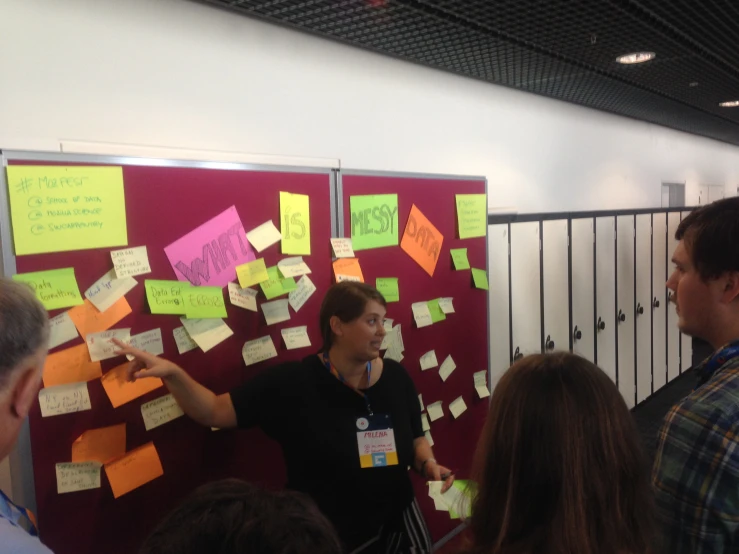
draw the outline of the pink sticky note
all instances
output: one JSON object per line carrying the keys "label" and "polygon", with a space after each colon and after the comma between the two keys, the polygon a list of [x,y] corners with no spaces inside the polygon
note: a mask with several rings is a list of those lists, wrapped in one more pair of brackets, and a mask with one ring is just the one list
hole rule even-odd
{"label": "pink sticky note", "polygon": [[179,280],[188,281],[195,286],[224,286],[236,279],[236,267],[257,258],[246,238],[243,226],[235,207],[233,206],[203,224],[165,248],[165,252]]}

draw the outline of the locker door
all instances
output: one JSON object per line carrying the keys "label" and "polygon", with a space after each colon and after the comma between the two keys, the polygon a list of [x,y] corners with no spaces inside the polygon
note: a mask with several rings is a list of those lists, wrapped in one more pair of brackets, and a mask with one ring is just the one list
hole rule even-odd
{"label": "locker door", "polygon": [[[680,344],[681,342],[680,371],[681,373],[688,370],[692,367],[692,338],[688,335],[681,333]],[[690,212],[686,211],[681,213],[681,219],[684,219]],[[709,188],[716,188],[712,186]]]}
{"label": "locker door", "polygon": [[652,293],[652,228],[651,215],[636,215],[636,291],[635,298],[636,302],[635,325],[637,388],[637,403],[640,403],[652,394]]}
{"label": "locker door", "polygon": [[[680,372],[680,333],[678,327],[678,319],[674,304],[670,303],[667,307],[667,353],[668,383],[676,378]],[[671,274],[674,269],[674,264],[670,261],[678,242],[674,238],[674,236],[680,221],[680,212],[670,212],[667,215],[668,236],[667,234],[667,274]]]}
{"label": "locker door", "polygon": [[523,355],[541,352],[541,318],[540,245],[539,222],[511,223],[511,285],[512,343],[515,357]]}
{"label": "locker door", "polygon": [[572,305],[572,319],[573,351],[591,361],[595,362],[595,339],[596,335],[594,295],[595,282],[594,267],[594,218],[573,219],[571,232],[572,250],[572,274],[571,283]]}
{"label": "locker door", "polygon": [[635,221],[634,216],[619,216],[617,221],[617,353],[618,383],[619,389],[628,407],[632,408],[635,404],[636,381],[635,354],[635,291],[634,287],[635,271],[635,263],[634,259],[635,251]]}
{"label": "locker door", "polygon": [[616,310],[615,299],[616,295],[615,238],[615,217],[598,217],[596,221],[596,321],[597,326],[596,351],[596,361],[600,368],[604,370],[615,383],[617,379],[616,360]]}
{"label": "locker door", "polygon": [[544,221],[542,234],[544,302],[544,320],[545,350],[549,351],[558,350],[569,350],[569,282],[568,259],[568,220],[557,220],[555,221]]}
{"label": "locker door", "polygon": [[652,322],[653,326],[652,351],[653,373],[653,391],[656,392],[667,383],[667,314],[670,308],[665,284],[667,279],[667,213],[653,213],[652,253],[653,268],[652,275]]}
{"label": "locker door", "polygon": [[509,318],[510,310],[509,281],[509,224],[496,224],[488,226],[488,269],[490,288],[489,292],[490,366],[490,389],[493,390],[501,376],[510,365],[510,322]]}

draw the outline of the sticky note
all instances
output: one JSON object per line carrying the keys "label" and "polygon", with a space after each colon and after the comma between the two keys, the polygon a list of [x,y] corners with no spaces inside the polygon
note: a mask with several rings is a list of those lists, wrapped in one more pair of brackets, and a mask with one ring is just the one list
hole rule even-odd
{"label": "sticky note", "polygon": [[233,335],[233,331],[224,323],[222,319],[213,318],[203,319],[192,319],[180,318],[182,323],[191,339],[200,347],[203,352],[207,352],[214,347]]}
{"label": "sticky note", "polygon": [[383,296],[388,303],[393,302],[399,302],[399,295],[398,278],[387,277],[389,278],[376,278],[376,288]]}
{"label": "sticky note", "polygon": [[260,283],[260,286],[267,299],[270,300],[294,290],[296,290],[297,286],[293,278],[282,278],[276,266],[273,266],[267,269],[269,279]]}
{"label": "sticky note", "polygon": [[427,410],[430,421],[433,422],[441,418],[444,414],[443,410],[442,401],[437,401],[427,406]]}
{"label": "sticky note", "polygon": [[78,333],[73,321],[70,317],[68,312],[64,312],[49,320],[50,329],[49,344],[49,350],[78,337]]}
{"label": "sticky note", "polygon": [[268,247],[283,239],[279,230],[273,224],[272,220],[269,220],[248,232],[246,234],[247,239],[257,252],[261,252]]}
{"label": "sticky note", "polygon": [[91,461],[98,462],[102,464],[126,453],[126,423],[121,423],[116,425],[93,429],[86,431],[75,440],[72,445],[71,458],[73,462],[84,462]]}
{"label": "sticky note", "polygon": [[455,419],[459,418],[459,416],[467,410],[467,407],[462,396],[460,396],[450,403],[449,407],[450,411]]}
{"label": "sticky note", "polygon": [[55,464],[56,477],[57,481],[57,493],[62,494],[100,488],[101,484],[100,478],[102,464],[98,462],[89,461],[85,462],[68,463],[68,462]]}
{"label": "sticky note", "polygon": [[183,354],[194,349],[198,348],[198,346],[191,338],[184,326],[173,329],[173,334],[179,354]]}
{"label": "sticky note", "polygon": [[404,352],[404,346],[401,329],[401,325],[399,324],[393,327],[391,331],[386,334],[387,342],[387,349],[391,348],[396,347],[399,352]]}
{"label": "sticky note", "polygon": [[163,386],[163,382],[160,378],[152,377],[142,378],[135,381],[129,381],[127,369],[129,365],[127,362],[108,371],[101,379],[103,387],[113,407],[116,408],[160,387]]}
{"label": "sticky note", "polygon": [[57,166],[49,165],[25,166],[15,165],[7,167],[8,187],[16,255],[69,251],[128,245],[122,167]]}
{"label": "sticky note", "polygon": [[97,333],[93,333],[86,336],[86,341],[90,356],[91,361],[95,362],[116,357],[120,355],[116,353],[118,347],[110,340],[114,338],[125,343],[130,343],[130,328],[113,329]]}
{"label": "sticky note", "polygon": [[485,270],[473,268],[471,270],[474,284],[476,288],[481,289],[488,290],[488,285],[487,274]]}
{"label": "sticky note", "polygon": [[298,326],[300,327],[287,328],[280,330],[286,347],[289,350],[312,346],[311,345],[310,339],[307,333],[307,326]]}
{"label": "sticky note", "polygon": [[431,434],[430,431],[426,431],[424,434],[429,444],[429,446],[434,446],[434,442]]}
{"label": "sticky note", "polygon": [[232,305],[256,312],[257,308],[256,296],[258,292],[254,289],[250,288],[243,288],[238,284],[232,282],[228,284],[229,298]]}
{"label": "sticky note", "polygon": [[300,276],[312,273],[309,267],[304,261],[301,255],[296,257],[285,258],[277,262],[277,265],[279,272],[283,278]]}
{"label": "sticky note", "polygon": [[[156,356],[164,354],[163,340],[162,338],[161,329],[157,328],[152,330],[134,335],[131,336],[129,344],[137,349],[142,350]],[[132,360],[135,358],[130,355],[126,355],[127,359]]]}
{"label": "sticky note", "polygon": [[418,328],[426,327],[432,324],[433,322],[429,309],[427,302],[418,302],[412,304],[412,310],[415,322]]}
{"label": "sticky note", "polygon": [[183,290],[183,294],[185,301],[186,317],[190,319],[197,318],[223,318],[227,317],[224,297],[222,288],[217,286],[202,286],[196,287],[192,286]]}
{"label": "sticky note", "polygon": [[401,243],[401,248],[432,277],[440,255],[444,237],[414,204],[411,209]]}
{"label": "sticky note", "polygon": [[487,229],[487,198],[485,194],[456,194],[456,200],[457,218],[459,237],[461,239],[476,237],[485,237]]}
{"label": "sticky note", "polygon": [[33,290],[37,298],[47,310],[76,306],[83,303],[75,276],[74,268],[65,268],[52,270],[13,275],[12,280],[27,283]]}
{"label": "sticky note", "polygon": [[467,248],[461,248],[457,249],[451,249],[450,251],[452,259],[454,264],[455,270],[465,270],[470,269],[470,265],[468,259],[467,252]]}
{"label": "sticky note", "polygon": [[246,366],[250,365],[272,358],[277,357],[277,353],[273,342],[270,336],[268,335],[251,341],[247,341],[242,348],[242,356]]}
{"label": "sticky note", "polygon": [[85,300],[83,304],[72,309],[68,312],[79,332],[81,336],[85,337],[89,334],[100,332],[108,329],[130,314],[132,310],[125,297],[122,297],[104,312],[98,311],[89,300]]}
{"label": "sticky note", "polygon": [[484,371],[476,372],[473,375],[474,385],[480,399],[481,398],[490,397],[490,392],[488,388],[487,381],[487,371],[483,370]]}
{"label": "sticky note", "polygon": [[453,302],[453,298],[449,297],[438,298],[438,304],[443,313],[446,314],[455,313]]}
{"label": "sticky note", "polygon": [[421,356],[420,361],[420,365],[422,370],[427,370],[434,367],[438,366],[438,362],[434,349]]}
{"label": "sticky note", "polygon": [[316,290],[315,286],[308,276],[304,274],[298,281],[296,285],[296,289],[288,293],[288,300],[290,305],[296,312],[300,310],[307,301]]}
{"label": "sticky note", "polygon": [[422,397],[422,394],[419,394],[418,397],[420,407],[421,411],[424,411],[425,409]]}
{"label": "sticky note", "polygon": [[444,382],[447,380],[447,379],[456,368],[456,365],[451,356],[449,354],[440,367],[439,374]]}
{"label": "sticky note", "polygon": [[44,388],[39,393],[39,400],[42,417],[47,417],[88,410],[92,409],[87,384],[87,382],[65,384]]}
{"label": "sticky note", "polygon": [[59,385],[89,381],[98,378],[102,375],[101,364],[90,360],[87,344],[81,344],[76,346],[48,355],[43,369],[43,382],[45,387],[53,387]]}
{"label": "sticky note", "polygon": [[151,269],[146,246],[111,251],[111,257],[114,267],[115,274],[118,279],[150,273]]}
{"label": "sticky note", "polygon": [[145,287],[148,303],[152,314],[165,314],[184,315],[186,312],[184,292],[190,288],[190,283],[186,282],[170,280],[145,280]]}
{"label": "sticky note", "polygon": [[331,238],[331,243],[334,254],[336,258],[350,258],[355,257],[354,251],[352,245],[352,238]]}
{"label": "sticky note", "polygon": [[239,283],[242,288],[246,288],[268,280],[269,277],[263,257],[253,261],[237,266],[236,271]]}
{"label": "sticky note", "polygon": [[427,302],[427,304],[432,322],[435,323],[446,319],[446,315],[440,306],[439,299],[435,299]]}
{"label": "sticky note", "polygon": [[358,258],[342,258],[333,262],[333,267],[336,278],[336,282],[340,282],[344,280],[355,280],[360,282],[364,282],[364,279]]}
{"label": "sticky note", "polygon": [[397,343],[392,343],[387,349],[383,359],[393,360],[397,362],[401,362],[404,356]]}
{"label": "sticky note", "polygon": [[422,430],[425,432],[430,430],[430,425],[427,414],[423,413],[421,414]]}
{"label": "sticky note", "polygon": [[297,286],[296,282],[295,282],[294,278],[284,278],[281,282],[282,287],[284,292],[288,292],[288,293],[293,291],[296,290]]}
{"label": "sticky note", "polygon": [[153,442],[149,443],[129,452],[115,461],[109,463],[104,466],[114,497],[118,498],[164,474],[160,459]]}
{"label": "sticky note", "polygon": [[398,244],[398,194],[386,194],[384,195],[363,195],[350,197],[351,225],[351,236],[353,249],[357,251],[387,246],[394,246]]}
{"label": "sticky note", "polygon": [[395,333],[393,333],[393,322],[394,320],[390,318],[386,318],[383,322],[383,327],[386,333],[381,344],[380,349],[383,350],[387,348],[391,340],[395,339]]}
{"label": "sticky note", "polygon": [[309,195],[291,193],[280,191],[280,212],[282,247],[282,254],[292,254],[307,255],[311,254],[310,237],[310,222]]}
{"label": "sticky note", "polygon": [[184,415],[183,411],[177,403],[173,395],[169,394],[143,404],[142,403],[141,410],[142,417],[147,431],[171,421]]}
{"label": "sticky note", "polygon": [[194,286],[212,286],[223,287],[236,278],[236,267],[255,259],[255,253],[246,239],[243,226],[236,208],[232,206],[169,245],[164,250],[178,280],[188,282]]}
{"label": "sticky note", "polygon": [[290,318],[287,299],[284,299],[261,303],[261,306],[265,319],[267,325],[272,325],[289,320]]}
{"label": "sticky note", "polygon": [[115,268],[105,274],[94,283],[84,294],[87,299],[100,311],[103,312],[109,308],[117,301],[131,290],[137,285],[137,281],[132,277],[127,277],[120,279],[116,278]]}

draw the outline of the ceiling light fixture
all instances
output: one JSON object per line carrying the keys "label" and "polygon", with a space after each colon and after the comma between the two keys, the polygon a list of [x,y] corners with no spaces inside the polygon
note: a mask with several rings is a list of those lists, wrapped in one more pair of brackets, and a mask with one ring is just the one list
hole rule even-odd
{"label": "ceiling light fixture", "polygon": [[731,101],[721,102],[719,105],[722,107],[739,107],[739,100],[734,100],[736,101]]}
{"label": "ceiling light fixture", "polygon": [[656,56],[655,52],[650,52],[645,51],[641,52],[635,52],[623,55],[616,58],[616,61],[621,64],[625,64],[627,65],[643,63],[651,60],[655,58]]}

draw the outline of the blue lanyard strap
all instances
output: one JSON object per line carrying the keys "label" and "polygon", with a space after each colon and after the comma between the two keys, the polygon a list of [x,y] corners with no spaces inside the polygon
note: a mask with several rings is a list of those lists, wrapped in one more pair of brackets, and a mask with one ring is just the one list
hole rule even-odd
{"label": "blue lanyard strap", "polygon": [[34,518],[30,511],[15,504],[0,490],[0,517],[6,518],[12,525],[25,529],[31,536],[38,536],[38,533]]}
{"label": "blue lanyard strap", "polygon": [[696,390],[710,379],[716,371],[731,359],[739,356],[739,341],[733,341],[716,352],[698,368],[699,377],[699,381],[695,388]]}
{"label": "blue lanyard strap", "polygon": [[[352,387],[347,383],[345,379],[331,363],[327,352],[323,352],[322,356],[324,364],[328,371],[342,383],[364,398],[367,409],[370,416],[374,415],[369,401],[368,394],[364,391],[359,390]],[[371,362],[367,362],[366,368],[367,370],[367,385],[369,389],[371,382]]]}

